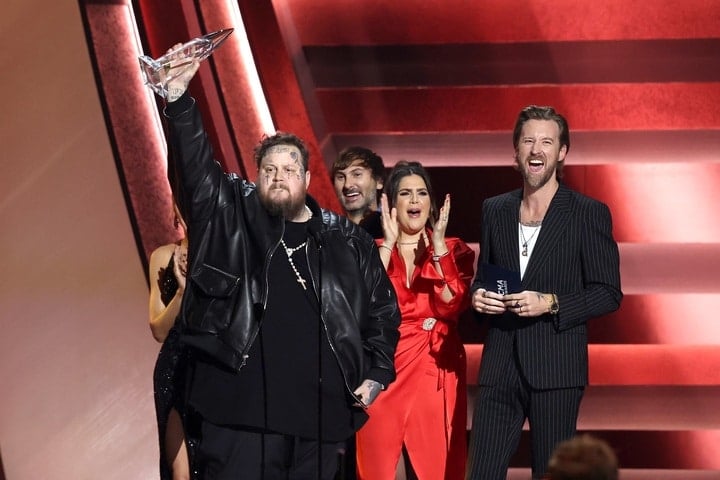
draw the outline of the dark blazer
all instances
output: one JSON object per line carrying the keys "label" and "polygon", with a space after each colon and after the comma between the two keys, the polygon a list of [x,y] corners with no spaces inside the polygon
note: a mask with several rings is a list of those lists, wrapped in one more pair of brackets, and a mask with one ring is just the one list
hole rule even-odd
{"label": "dark blazer", "polygon": [[[607,205],[572,190],[561,184],[549,206],[522,281],[522,290],[558,294],[560,309],[557,315],[546,314],[536,318],[524,318],[508,312],[502,315],[478,315],[491,324],[484,346],[479,379],[481,385],[494,385],[506,375],[506,367],[512,359],[514,342],[521,370],[532,387],[542,389],[584,386],[588,381],[587,320],[618,310],[621,299],[618,246],[613,237],[611,215]],[[486,199],[483,205],[479,265],[485,262],[519,272],[519,251],[518,226],[522,189]],[[472,291],[483,285],[482,271],[479,267]]]}

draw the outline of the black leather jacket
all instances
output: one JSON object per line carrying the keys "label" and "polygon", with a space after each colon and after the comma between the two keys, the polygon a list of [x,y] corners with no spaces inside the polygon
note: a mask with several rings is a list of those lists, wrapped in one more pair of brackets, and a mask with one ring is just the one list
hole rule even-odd
{"label": "black leather jacket", "polygon": [[[267,269],[271,258],[278,250],[285,226],[282,218],[270,216],[260,202],[254,185],[233,174],[226,174],[214,160],[212,150],[193,99],[186,94],[166,107],[172,161],[169,170],[175,196],[188,227],[189,251],[189,270],[179,321],[184,331],[183,340],[233,369],[241,370],[262,322],[269,284]],[[371,236],[344,217],[323,209],[308,195],[306,202],[312,211],[306,253],[315,290],[320,292],[321,317],[328,339],[343,372],[347,388],[351,393],[366,377],[387,385],[395,379],[394,360],[400,317],[395,292],[386,274]]]}

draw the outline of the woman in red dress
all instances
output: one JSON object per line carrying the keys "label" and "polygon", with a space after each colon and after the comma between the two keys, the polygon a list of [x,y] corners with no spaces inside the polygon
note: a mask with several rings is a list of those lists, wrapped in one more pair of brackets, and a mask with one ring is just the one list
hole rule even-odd
{"label": "woman in red dress", "polygon": [[381,201],[384,239],[378,241],[380,255],[396,291],[402,315],[400,337],[395,356],[396,380],[368,409],[370,418],[357,434],[357,470],[360,480],[388,480],[409,478],[406,467],[411,468],[418,480],[458,480],[464,477],[466,454],[466,404],[465,353],[457,328],[458,317],[469,305],[469,287],[474,271],[474,253],[461,239],[445,237],[450,210],[450,196],[446,195],[442,208],[437,211],[428,174],[421,164],[414,162],[399,162],[389,174]]}

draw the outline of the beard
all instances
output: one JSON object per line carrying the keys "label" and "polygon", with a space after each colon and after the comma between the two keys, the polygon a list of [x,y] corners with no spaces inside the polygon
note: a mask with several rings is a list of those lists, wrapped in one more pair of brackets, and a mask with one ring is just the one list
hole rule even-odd
{"label": "beard", "polygon": [[[258,190],[258,195],[261,203],[271,216],[281,216],[285,218],[295,218],[305,207],[305,199],[303,195],[293,197],[290,191],[286,187],[273,187],[269,190],[261,189]],[[279,198],[274,198],[271,193],[277,190],[285,190],[289,195]]]}
{"label": "beard", "polygon": [[347,205],[343,203],[343,209],[349,214],[366,214],[371,212],[370,203],[364,203],[361,205],[348,207]]}
{"label": "beard", "polygon": [[[361,214],[365,215],[377,209],[374,204],[377,194],[377,190],[374,188],[366,188],[365,190],[353,188],[345,190],[343,188],[338,195],[341,205],[347,214],[352,215]],[[359,194],[354,201],[349,201],[344,197],[348,193],[357,193]]]}
{"label": "beard", "polygon": [[524,174],[525,180],[532,189],[538,189],[542,187],[548,183],[551,179],[555,177],[555,168],[543,171],[541,175],[533,174],[528,172]]}
{"label": "beard", "polygon": [[544,159],[546,168],[540,173],[535,173],[531,172],[526,162],[517,161],[518,168],[524,180],[531,188],[536,190],[539,189],[548,183],[551,179],[555,178],[558,165],[557,160],[551,161]]}

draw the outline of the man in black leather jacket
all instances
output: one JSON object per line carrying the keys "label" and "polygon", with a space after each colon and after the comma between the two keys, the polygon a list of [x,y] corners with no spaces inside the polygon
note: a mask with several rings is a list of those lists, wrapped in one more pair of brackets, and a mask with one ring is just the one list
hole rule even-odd
{"label": "man in black leather jacket", "polygon": [[333,478],[339,447],[367,419],[364,409],[395,379],[394,356],[400,319],[395,293],[388,279],[371,236],[344,217],[322,209],[306,192],[310,178],[307,148],[297,136],[280,133],[264,138],[254,153],[258,169],[257,185],[223,172],[214,157],[195,102],[184,90],[197,69],[197,62],[189,72],[169,85],[165,114],[168,123],[173,191],[188,225],[189,267],[180,318],[184,340],[192,349],[187,401],[202,417],[198,459],[203,479]]}

